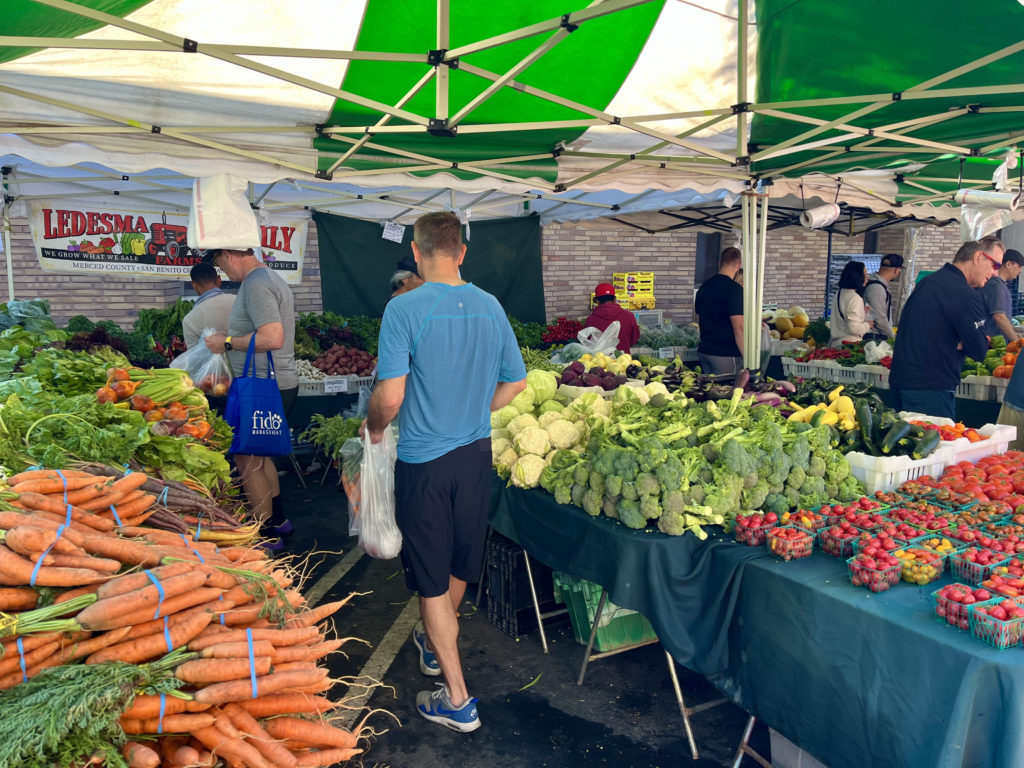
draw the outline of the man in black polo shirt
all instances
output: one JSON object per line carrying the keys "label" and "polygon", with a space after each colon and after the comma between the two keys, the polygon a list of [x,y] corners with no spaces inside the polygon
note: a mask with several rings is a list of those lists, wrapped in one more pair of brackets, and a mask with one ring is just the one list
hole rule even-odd
{"label": "man in black polo shirt", "polygon": [[706,280],[696,293],[695,308],[698,319],[700,334],[698,353],[702,371],[707,374],[734,374],[743,368],[742,348],[743,340],[743,288],[734,280],[741,265],[741,252],[733,246],[723,251],[719,259],[719,272]]}
{"label": "man in black polo shirt", "polygon": [[977,288],[981,288],[1001,266],[1004,248],[998,238],[988,237],[978,241],[966,242],[958,251],[952,261],[920,281],[909,298],[901,315],[894,349],[890,380],[897,409],[955,419],[955,393],[965,355],[980,360],[985,356],[988,344],[984,331],[985,313]]}

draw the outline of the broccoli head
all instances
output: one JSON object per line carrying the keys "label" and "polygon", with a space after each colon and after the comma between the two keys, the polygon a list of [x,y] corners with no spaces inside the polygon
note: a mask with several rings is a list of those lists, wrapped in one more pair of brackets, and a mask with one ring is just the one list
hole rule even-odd
{"label": "broccoli head", "polygon": [[662,515],[663,510],[660,504],[660,498],[656,495],[644,495],[640,497],[640,512],[649,520],[656,520]]}
{"label": "broccoli head", "polygon": [[731,438],[723,444],[720,453],[720,459],[725,468],[731,472],[742,477],[757,471],[758,465],[756,460],[746,448],[743,442],[736,438]]}
{"label": "broccoli head", "polygon": [[710,507],[713,513],[727,520],[732,518],[739,509],[740,497],[743,486],[743,479],[720,467],[715,467],[713,472],[714,482],[710,485],[705,485],[704,489],[705,493],[704,504]]}
{"label": "broccoli head", "polygon": [[[654,469],[655,478],[662,489],[679,489],[683,487],[683,466],[678,457],[675,453],[669,453],[668,458]],[[685,484],[688,485],[688,479]]]}
{"label": "broccoli head", "polygon": [[805,471],[799,467],[795,466],[791,469],[785,485],[797,489],[803,486],[807,476]]}
{"label": "broccoli head", "polygon": [[800,489],[799,504],[801,509],[811,509],[825,503],[829,500],[825,487],[824,481],[821,477],[808,476],[804,483]]}
{"label": "broccoli head", "polygon": [[809,447],[812,454],[823,455],[832,450],[831,439],[831,431],[827,425],[822,424],[810,430],[806,433],[808,437]]}
{"label": "broccoli head", "polygon": [[554,493],[555,482],[557,478],[558,472],[554,467],[549,465],[542,470],[539,483],[541,488],[549,493]]}
{"label": "broccoli head", "polygon": [[573,476],[575,484],[583,486],[588,486],[591,470],[591,464],[588,460],[584,462],[581,462],[575,466]]}
{"label": "broccoli head", "polygon": [[624,497],[618,502],[617,509],[619,521],[631,528],[638,529],[646,528],[647,523],[647,519],[641,511],[639,502],[636,500],[630,500]]}
{"label": "broccoli head", "polygon": [[605,476],[595,470],[591,470],[589,477],[589,487],[602,495],[606,487]]}
{"label": "broccoli head", "polygon": [[593,516],[597,516],[601,513],[603,504],[603,497],[602,493],[592,488],[588,488],[584,493],[582,499],[582,507],[587,513]]}
{"label": "broccoli head", "polygon": [[637,446],[639,457],[639,464],[641,471],[650,472],[662,463],[668,459],[669,452],[659,438],[653,435],[648,435],[637,440]]}
{"label": "broccoli head", "polygon": [[636,477],[635,484],[637,492],[641,496],[646,495],[656,496],[661,492],[661,487],[655,475],[650,472],[642,472]]}
{"label": "broccoli head", "polygon": [[771,486],[781,486],[785,484],[792,466],[792,462],[788,455],[781,448],[774,453],[770,454],[770,465],[766,475],[766,479]]}
{"label": "broccoli head", "polygon": [[703,503],[706,495],[704,486],[700,485],[693,485],[684,492],[684,498],[688,504],[694,504],[699,505]]}
{"label": "broccoli head", "polygon": [[840,482],[837,492],[835,495],[836,500],[844,502],[849,502],[857,500],[864,492],[863,484],[854,476],[850,474]]}
{"label": "broccoli head", "polygon": [[605,496],[603,503],[603,513],[608,517],[614,519],[618,519],[617,504],[621,497],[613,496]]}
{"label": "broccoli head", "polygon": [[636,475],[638,471],[638,464],[634,452],[628,449],[623,448],[618,450],[614,463],[615,474],[617,474],[625,480],[632,480]]}
{"label": "broccoli head", "polygon": [[604,477],[605,487],[605,492],[610,495],[615,496],[621,495],[622,491],[623,481],[621,477],[615,474]]}
{"label": "broccoli head", "polygon": [[789,510],[789,502],[786,496],[780,493],[770,493],[765,499],[760,508],[766,512],[774,512],[779,515]]}
{"label": "broccoli head", "polygon": [[741,509],[748,510],[756,510],[761,508],[769,494],[769,485],[762,479],[750,487],[746,487],[741,493]]}
{"label": "broccoli head", "polygon": [[574,484],[571,490],[571,500],[572,504],[578,507],[582,507],[584,493],[589,490],[586,485]]}
{"label": "broccoli head", "polygon": [[826,483],[832,483],[839,484],[850,475],[850,466],[845,456],[834,449],[825,455],[824,460],[826,468]]}
{"label": "broccoli head", "polygon": [[809,462],[810,454],[810,446],[807,432],[792,434],[788,435],[787,452],[794,467],[806,470]]}
{"label": "broccoli head", "polygon": [[809,461],[808,467],[806,471],[807,475],[821,478],[825,477],[827,468],[824,458],[818,455],[812,455]]}
{"label": "broccoli head", "polygon": [[557,504],[567,505],[572,503],[571,486],[560,485],[556,485],[554,491],[554,497]]}
{"label": "broccoli head", "polygon": [[622,485],[621,494],[624,499],[632,501],[637,501],[640,495],[637,489],[636,484],[632,481],[623,481]]}

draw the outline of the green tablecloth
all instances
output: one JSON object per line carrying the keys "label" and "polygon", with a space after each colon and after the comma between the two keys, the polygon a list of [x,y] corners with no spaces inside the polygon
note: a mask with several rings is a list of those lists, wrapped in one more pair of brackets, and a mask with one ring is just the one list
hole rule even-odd
{"label": "green tablecloth", "polygon": [[514,539],[548,566],[604,585],[615,603],[639,611],[649,619],[666,649],[682,664],[707,677],[736,703],[833,768],[859,768],[866,765],[938,768],[1024,766],[1024,736],[1019,725],[1024,714],[1024,656],[1019,648],[1000,652],[965,633],[933,620],[930,594],[949,579],[924,587],[903,584],[879,596],[848,584],[845,562],[816,553],[809,559],[785,563],[760,548],[745,547],[720,534],[702,542],[691,536],[677,537],[630,530],[607,518],[591,518],[576,507],[558,505],[544,492],[507,489],[496,482],[492,522],[498,531]]}

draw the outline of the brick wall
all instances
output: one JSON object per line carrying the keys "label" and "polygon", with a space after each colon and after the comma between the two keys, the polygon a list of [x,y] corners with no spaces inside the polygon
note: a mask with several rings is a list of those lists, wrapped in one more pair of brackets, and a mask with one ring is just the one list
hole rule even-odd
{"label": "brick wall", "polygon": [[[11,244],[15,292],[15,297],[20,299],[41,298],[49,300],[52,314],[58,325],[64,325],[71,316],[82,314],[93,320],[110,320],[125,328],[130,328],[136,319],[140,308],[165,308],[177,301],[183,283],[173,280],[120,279],[108,276],[85,276],[49,273],[41,270],[33,244],[27,220],[14,218],[12,222]],[[296,310],[300,312],[320,312],[322,308],[316,228],[309,224],[302,283],[293,287]],[[0,258],[0,295],[7,297],[6,258]]]}
{"label": "brick wall", "polygon": [[589,314],[589,296],[599,282],[611,282],[613,272],[648,271],[655,273],[654,289],[658,307],[673,321],[692,318],[697,234],[680,231],[651,235],[638,230],[593,228],[581,223],[552,224],[544,227],[542,240],[544,292],[547,315],[551,319],[562,315],[579,318]]}

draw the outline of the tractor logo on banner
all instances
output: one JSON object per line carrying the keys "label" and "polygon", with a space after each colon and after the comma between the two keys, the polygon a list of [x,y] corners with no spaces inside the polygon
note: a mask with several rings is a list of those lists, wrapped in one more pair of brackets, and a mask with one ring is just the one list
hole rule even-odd
{"label": "tractor logo on banner", "polygon": [[[119,211],[89,206],[78,208],[64,207],[58,204],[38,203],[33,205],[30,226],[41,267],[45,271],[72,274],[119,274],[125,277],[156,279],[187,279],[192,266],[202,260],[206,251],[189,249],[187,242],[187,216],[163,211]],[[258,255],[289,284],[301,283],[307,219],[282,217],[260,227],[262,246]]]}

